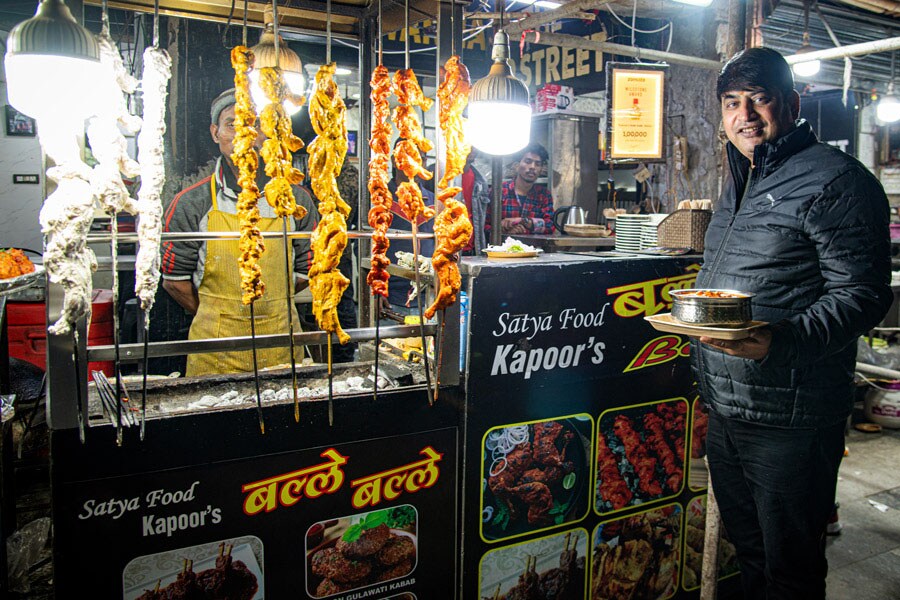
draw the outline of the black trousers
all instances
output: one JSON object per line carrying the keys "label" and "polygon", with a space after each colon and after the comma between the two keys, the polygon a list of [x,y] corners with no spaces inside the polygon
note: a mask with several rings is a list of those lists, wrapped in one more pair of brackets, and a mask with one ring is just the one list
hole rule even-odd
{"label": "black trousers", "polygon": [[825,557],[825,527],[833,508],[838,471],[844,448],[844,422],[820,428],[780,428],[725,418],[711,411],[707,439],[707,455],[713,486],[728,539],[735,545],[740,565],[745,600],[824,599],[827,564]]}

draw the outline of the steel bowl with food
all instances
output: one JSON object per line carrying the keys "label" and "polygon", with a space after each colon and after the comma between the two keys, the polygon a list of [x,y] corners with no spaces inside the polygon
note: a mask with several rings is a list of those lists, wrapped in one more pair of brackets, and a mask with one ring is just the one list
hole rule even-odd
{"label": "steel bowl with food", "polygon": [[740,327],[749,324],[752,319],[751,299],[754,294],[735,290],[719,289],[683,289],[671,291],[669,295],[673,298],[672,317],[684,323],[701,326]]}

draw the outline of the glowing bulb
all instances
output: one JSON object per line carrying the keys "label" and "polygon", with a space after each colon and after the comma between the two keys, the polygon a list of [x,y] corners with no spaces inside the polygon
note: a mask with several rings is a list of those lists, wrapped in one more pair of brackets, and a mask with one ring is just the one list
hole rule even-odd
{"label": "glowing bulb", "polygon": [[896,96],[891,93],[893,89],[889,89],[889,93],[881,99],[876,107],[876,115],[879,120],[885,123],[893,123],[900,120],[900,101]]}
{"label": "glowing bulb", "polygon": [[489,154],[496,155],[504,155],[511,154],[525,147],[530,142],[531,108],[527,105],[500,102],[482,101],[470,103],[468,107],[468,117],[465,136],[468,143]]}
{"label": "glowing bulb", "polygon": [[820,60],[812,60],[810,61],[799,62],[792,65],[792,69],[795,75],[799,77],[809,77],[813,76],[819,72],[821,64]]}
{"label": "glowing bulb", "polygon": [[[254,69],[249,72],[251,98],[258,112],[270,102],[259,84],[259,71]],[[287,71],[283,71],[283,75],[288,88],[294,95],[302,95],[305,90],[305,79],[301,73]],[[291,115],[299,111],[302,105],[296,105],[286,98],[283,104],[288,114]]]}
{"label": "glowing bulb", "polygon": [[[35,118],[47,118],[64,111],[72,119],[82,120],[93,114],[97,88],[96,82],[102,79],[102,67],[100,62],[62,56],[31,54],[7,55],[5,59],[9,103],[20,112]],[[61,92],[65,97],[65,103],[61,105]]]}

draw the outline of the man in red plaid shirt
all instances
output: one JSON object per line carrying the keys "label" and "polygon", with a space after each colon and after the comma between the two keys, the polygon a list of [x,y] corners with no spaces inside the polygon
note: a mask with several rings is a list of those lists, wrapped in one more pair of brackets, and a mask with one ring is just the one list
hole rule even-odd
{"label": "man in red plaid shirt", "polygon": [[[516,175],[513,179],[502,184],[502,209],[501,230],[504,235],[527,234],[552,234],[554,229],[552,220],[553,210],[552,196],[546,186],[534,183],[541,174],[548,157],[547,151],[540,144],[532,143],[523,150],[515,167]],[[488,239],[491,231],[492,208],[489,204],[486,217],[485,228]]]}

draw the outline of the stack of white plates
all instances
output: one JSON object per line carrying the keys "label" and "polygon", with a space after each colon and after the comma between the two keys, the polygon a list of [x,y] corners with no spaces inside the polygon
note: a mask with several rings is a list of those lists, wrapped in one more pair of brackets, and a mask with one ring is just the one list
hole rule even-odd
{"label": "stack of white plates", "polygon": [[642,239],[643,225],[649,221],[649,215],[625,214],[617,215],[615,230],[615,249],[618,251],[637,251],[641,250],[642,244]]}
{"label": "stack of white plates", "polygon": [[659,223],[669,215],[656,213],[647,215],[647,221],[642,224],[641,237],[641,250],[658,246],[658,229]]}

